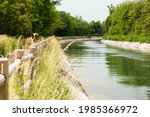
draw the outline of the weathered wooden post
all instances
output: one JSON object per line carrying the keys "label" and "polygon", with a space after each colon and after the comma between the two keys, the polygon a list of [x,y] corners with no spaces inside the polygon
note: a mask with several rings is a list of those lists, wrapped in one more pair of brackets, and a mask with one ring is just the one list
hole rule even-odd
{"label": "weathered wooden post", "polygon": [[8,100],[8,91],[9,87],[8,86],[9,78],[8,65],[8,59],[6,58],[0,58],[0,74],[4,75],[5,76],[4,79],[5,77],[3,85],[1,86],[0,87],[0,100]]}
{"label": "weathered wooden post", "polygon": [[40,42],[37,48],[38,48],[38,56],[42,55],[44,48],[43,43]]}
{"label": "weathered wooden post", "polygon": [[[23,88],[23,83],[24,85],[23,79],[23,75],[24,71],[23,64],[21,63],[19,68],[18,69],[17,74],[18,76],[16,80],[17,86],[19,86],[20,89]],[[22,49],[17,49],[19,50],[15,50],[14,60],[15,58],[15,60],[19,59],[23,59],[22,58],[24,54],[24,50]],[[17,91],[17,92],[19,95],[23,95],[23,91],[19,92],[21,91]]]}
{"label": "weathered wooden post", "polygon": [[33,56],[30,61],[31,70],[30,73],[30,80],[33,81],[34,75],[35,64],[34,66],[35,62],[36,54],[36,47],[34,46],[30,46],[29,49],[29,53],[32,54],[33,54]]}
{"label": "weathered wooden post", "polygon": [[24,54],[24,50],[22,49],[17,49],[19,50],[15,50],[15,60],[18,59],[22,59],[22,58]]}

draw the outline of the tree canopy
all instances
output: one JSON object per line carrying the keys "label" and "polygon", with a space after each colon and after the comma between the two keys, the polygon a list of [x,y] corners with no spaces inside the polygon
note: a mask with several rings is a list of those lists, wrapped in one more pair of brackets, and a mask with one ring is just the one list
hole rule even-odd
{"label": "tree canopy", "polygon": [[[146,36],[150,36],[150,1],[148,0],[137,0],[135,1],[131,1],[125,2],[115,7],[112,5],[108,7],[109,9],[110,14],[109,15],[104,23],[105,25],[105,33],[108,35],[122,35],[126,36],[131,35]],[[147,39],[147,42],[150,42],[150,40],[148,41]],[[130,41],[135,41],[133,40],[132,40]],[[141,41],[139,40],[138,40],[136,41]]]}
{"label": "tree canopy", "polygon": [[74,17],[64,11],[59,11],[56,9],[56,5],[59,5],[61,0],[10,0],[1,0],[0,3],[0,34],[5,34],[13,36],[18,36],[22,35],[26,37],[31,36],[31,34],[35,32],[38,33],[43,36],[55,35],[62,36],[78,36],[87,35],[93,33],[102,33],[102,31],[101,22],[94,22],[94,21],[89,23],[83,20],[82,17],[77,17],[79,16]]}
{"label": "tree canopy", "polygon": [[56,6],[59,2],[59,1],[45,0],[2,0],[0,4],[0,28],[1,26],[0,33],[2,34],[6,34],[14,36],[14,35],[18,35],[29,36],[34,32],[36,32],[44,36],[52,34],[55,30],[55,29],[57,22],[57,12],[55,8],[55,4]]}

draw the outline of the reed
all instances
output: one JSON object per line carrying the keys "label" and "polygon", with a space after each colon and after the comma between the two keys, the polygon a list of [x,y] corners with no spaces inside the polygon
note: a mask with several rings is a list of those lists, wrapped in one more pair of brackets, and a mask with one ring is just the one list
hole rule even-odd
{"label": "reed", "polygon": [[[40,62],[38,70],[34,80],[33,79],[33,83],[29,89],[24,93],[23,88],[24,87],[19,87],[16,83],[18,77],[15,75],[12,80],[11,78],[10,85],[11,83],[10,90],[10,99],[14,99],[11,97],[15,97],[16,100],[18,98],[14,95],[22,94],[21,95],[20,99],[25,100],[66,100],[73,99],[71,95],[71,92],[69,88],[64,82],[63,80],[65,76],[63,74],[60,68],[59,63],[61,56],[60,56],[62,51],[59,44],[56,39],[52,39],[50,44],[43,50],[43,54],[41,55],[40,56]],[[26,82],[28,78],[28,74],[24,74],[24,82]],[[27,65],[26,62],[25,64]],[[16,80],[13,80],[14,79]]]}
{"label": "reed", "polygon": [[31,85],[31,90],[25,95],[24,99],[36,99],[41,100],[45,99],[58,100],[62,100],[71,99],[70,91],[69,89],[64,83],[61,78],[63,76],[60,69],[59,64],[61,50],[59,45],[56,39],[52,39],[50,44],[48,46],[44,51],[44,54],[42,55],[40,63],[41,63],[38,70],[37,75],[32,86]]}
{"label": "reed", "polygon": [[11,37],[4,35],[0,35],[0,57],[4,57],[12,52],[16,49],[23,48],[25,47],[26,40],[21,37],[23,36],[18,37],[20,38]]}

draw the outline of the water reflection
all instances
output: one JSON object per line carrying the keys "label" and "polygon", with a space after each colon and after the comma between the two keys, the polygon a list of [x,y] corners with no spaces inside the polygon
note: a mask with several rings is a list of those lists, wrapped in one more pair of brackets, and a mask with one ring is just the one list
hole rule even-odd
{"label": "water reflection", "polygon": [[150,99],[150,55],[146,54],[132,52],[114,48],[105,45],[99,42],[85,41],[86,42],[81,42],[74,45],[69,49],[68,53],[70,57],[77,58],[75,62],[74,61],[73,66],[80,78],[81,83],[83,84],[89,96],[94,97],[94,99]]}
{"label": "water reflection", "polygon": [[120,55],[116,56],[110,55],[107,52],[106,56],[106,60],[108,61],[109,70],[111,71],[112,75],[114,74],[115,75],[123,76],[121,80],[120,81],[121,83],[130,85],[141,86],[146,86],[150,87],[150,58],[146,60],[142,60],[137,58],[134,59],[133,57],[132,59],[125,56],[118,56]]}
{"label": "water reflection", "polygon": [[84,55],[82,54],[86,54],[85,48],[86,50],[88,47],[84,45],[83,46],[83,41],[81,42],[77,42],[72,45],[69,47],[69,51],[66,52],[72,57],[80,57]]}

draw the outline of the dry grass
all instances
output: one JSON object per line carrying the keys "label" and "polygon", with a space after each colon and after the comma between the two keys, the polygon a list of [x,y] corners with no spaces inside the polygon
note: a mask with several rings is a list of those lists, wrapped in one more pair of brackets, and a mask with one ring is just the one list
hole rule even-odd
{"label": "dry grass", "polygon": [[[37,74],[32,85],[28,91],[27,89],[27,92],[21,96],[21,99],[26,100],[65,100],[72,99],[70,90],[62,80],[63,75],[62,75],[59,64],[59,60],[61,59],[60,55],[61,51],[60,47],[56,39],[52,39],[51,42],[46,49],[45,49],[43,54],[40,59],[40,64],[38,69]],[[16,95],[13,94],[21,94],[23,91],[22,87],[19,87],[16,85],[17,77],[16,75],[11,82],[10,91],[10,99]],[[24,75],[26,81],[29,76],[28,75]]]}
{"label": "dry grass", "polygon": [[55,40],[57,39],[52,39],[51,43],[46,49],[41,59],[41,63],[39,68],[38,71],[37,75],[31,88],[30,89],[29,93],[23,98],[26,99],[35,99],[42,100],[49,99],[54,100],[71,99],[70,94],[69,88],[67,87],[66,86],[61,79],[62,75],[60,71],[61,71],[59,65],[60,56],[59,56],[61,51],[58,42]]}
{"label": "dry grass", "polygon": [[26,41],[25,43],[26,40],[22,38],[22,37],[21,35],[18,39],[14,37],[10,37],[5,35],[0,35],[0,57],[3,57],[11,53],[16,49],[24,48],[26,44],[25,45]]}
{"label": "dry grass", "polygon": [[13,38],[9,37],[5,35],[0,35],[0,55],[1,57],[6,55],[7,54],[8,54],[13,51],[13,50],[17,48],[17,40]]}

